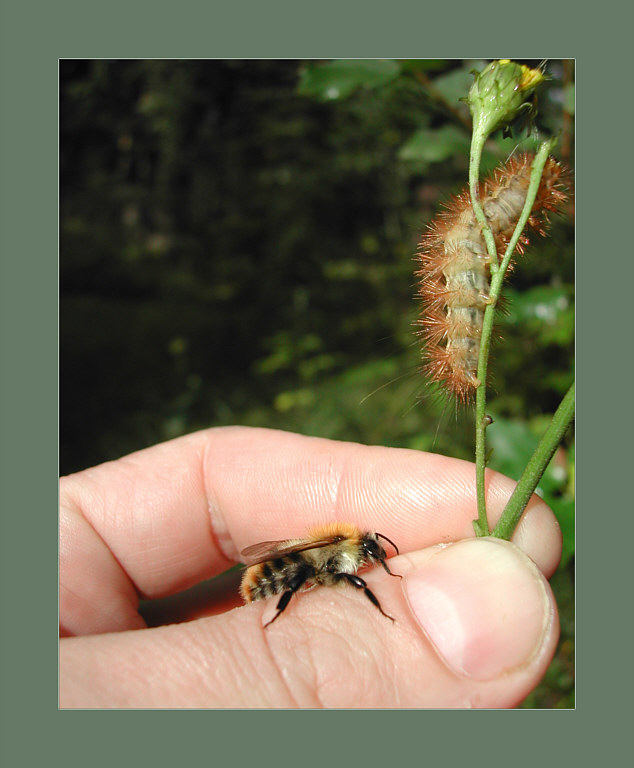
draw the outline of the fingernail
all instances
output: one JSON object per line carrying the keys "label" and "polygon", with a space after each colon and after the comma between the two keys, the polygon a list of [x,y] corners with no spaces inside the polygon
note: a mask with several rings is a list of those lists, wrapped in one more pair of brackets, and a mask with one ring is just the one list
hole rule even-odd
{"label": "fingernail", "polygon": [[407,576],[405,589],[411,608],[425,633],[447,665],[457,673],[479,680],[490,680],[530,662],[537,654],[544,640],[552,614],[550,599],[543,580],[537,569],[525,554],[508,542],[492,539],[476,539],[459,542],[440,550]]}

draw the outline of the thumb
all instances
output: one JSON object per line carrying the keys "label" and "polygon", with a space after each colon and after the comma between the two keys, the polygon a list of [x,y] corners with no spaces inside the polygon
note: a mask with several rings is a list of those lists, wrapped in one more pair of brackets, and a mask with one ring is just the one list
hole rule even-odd
{"label": "thumb", "polygon": [[293,600],[282,616],[263,631],[277,601],[261,601],[219,616],[154,629],[63,639],[60,643],[61,707],[334,708],[513,707],[538,684],[554,653],[559,631],[557,611],[548,583],[533,562],[512,543],[490,538],[437,546],[389,560],[391,570],[404,576],[401,581],[376,568],[362,576],[395,622],[389,621],[358,591],[349,587],[316,589]]}
{"label": "thumb", "polygon": [[429,696],[436,699],[431,706],[500,708],[515,706],[538,684],[553,657],[559,635],[559,624],[557,608],[547,580],[529,557],[513,544],[496,538],[465,540],[456,544],[415,554],[409,562],[413,569],[406,575],[404,588],[412,617],[428,641],[424,651],[432,674]]}

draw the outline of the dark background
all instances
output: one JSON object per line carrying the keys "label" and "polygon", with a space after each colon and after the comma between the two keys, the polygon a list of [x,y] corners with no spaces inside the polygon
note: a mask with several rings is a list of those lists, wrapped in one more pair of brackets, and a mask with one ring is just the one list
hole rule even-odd
{"label": "dark background", "polygon": [[[399,62],[303,62],[292,60],[212,60],[100,61],[64,60],[60,64],[60,472],[66,474],[199,428],[230,423],[274,427],[325,437],[430,450],[473,459],[471,414],[449,407],[428,388],[418,372],[420,349],[412,327],[417,312],[412,259],[421,233],[443,200],[466,184],[470,117],[461,101],[483,62],[431,60]],[[517,478],[545,423],[572,381],[574,330],[573,206],[553,225],[550,237],[534,244],[513,272],[507,292],[509,302],[491,364],[491,466]],[[530,706],[571,706],[573,652],[573,450],[570,438],[557,455],[541,489],[560,519],[566,539],[563,565],[552,581],[562,609],[562,642],[545,684],[526,704]],[[559,135],[558,157],[573,166],[573,69],[570,61],[547,63],[550,80],[540,88],[536,124],[541,136]],[[513,138],[492,140],[485,161],[489,168],[530,144],[517,129]]]}

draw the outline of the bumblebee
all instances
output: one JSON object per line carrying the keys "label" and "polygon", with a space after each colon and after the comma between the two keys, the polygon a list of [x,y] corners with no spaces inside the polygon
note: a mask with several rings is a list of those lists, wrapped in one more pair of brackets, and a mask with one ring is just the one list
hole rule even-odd
{"label": "bumblebee", "polygon": [[293,594],[320,585],[332,586],[342,583],[347,583],[362,591],[383,615],[394,621],[382,608],[378,600],[364,580],[355,574],[363,566],[380,563],[389,575],[403,578],[389,570],[386,561],[387,555],[378,538],[385,539],[398,554],[399,550],[393,542],[382,534],[360,531],[355,525],[344,523],[334,523],[310,529],[306,538],[263,542],[247,547],[241,553],[247,566],[241,582],[240,593],[246,603],[268,598],[281,593],[275,616],[266,624],[265,628],[274,622],[287,607]]}

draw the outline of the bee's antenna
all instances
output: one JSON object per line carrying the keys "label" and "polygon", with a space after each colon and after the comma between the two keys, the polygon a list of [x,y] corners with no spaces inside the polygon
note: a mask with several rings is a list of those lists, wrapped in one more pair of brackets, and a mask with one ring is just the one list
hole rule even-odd
{"label": "bee's antenna", "polygon": [[377,532],[376,536],[384,539],[394,548],[398,556],[399,553],[400,554],[398,547],[386,536],[382,534]]}

